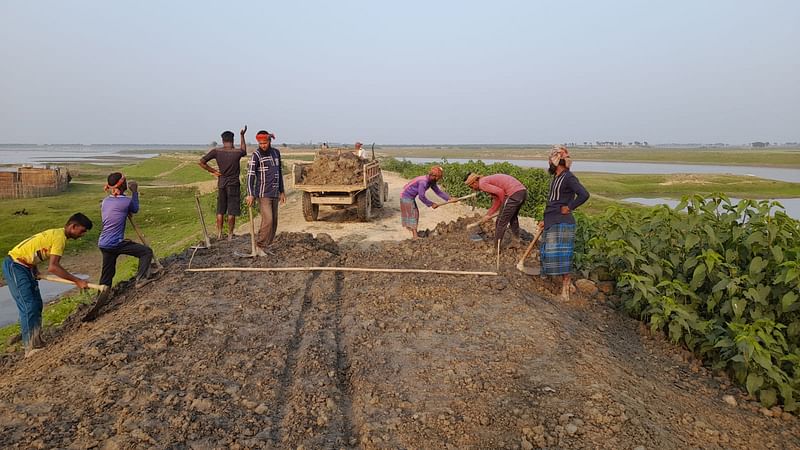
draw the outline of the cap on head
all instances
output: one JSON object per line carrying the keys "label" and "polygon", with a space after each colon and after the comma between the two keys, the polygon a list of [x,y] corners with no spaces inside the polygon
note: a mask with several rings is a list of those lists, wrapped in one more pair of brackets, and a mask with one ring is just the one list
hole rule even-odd
{"label": "cap on head", "polygon": [[470,186],[480,179],[480,175],[479,175],[475,173],[469,173],[466,178],[465,180],[465,184],[469,186]]}
{"label": "cap on head", "polygon": [[443,175],[443,168],[440,166],[433,166],[429,171],[428,175],[431,176],[435,176],[440,179]]}

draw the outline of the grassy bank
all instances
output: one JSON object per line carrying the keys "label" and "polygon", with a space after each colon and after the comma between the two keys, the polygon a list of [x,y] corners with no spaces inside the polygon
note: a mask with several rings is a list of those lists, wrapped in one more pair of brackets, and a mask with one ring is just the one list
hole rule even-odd
{"label": "grassy bank", "polygon": [[[800,148],[760,149],[743,148],[705,149],[631,148],[614,149],[582,147],[570,148],[575,159],[594,161],[646,162],[657,163],[732,165],[796,168],[800,168]],[[401,147],[381,146],[380,153],[393,157],[429,157],[436,158],[497,159],[501,160],[520,159],[528,160],[537,159],[544,160],[549,152],[549,146],[499,146],[417,146]]]}
{"label": "grassy bank", "polygon": [[619,199],[630,197],[665,197],[678,199],[684,195],[700,194],[705,195],[717,192],[722,192],[729,196],[741,198],[762,199],[800,197],[800,184],[748,177],[729,175],[694,174],[688,175],[667,175],[649,174],[645,175],[588,173],[577,173],[580,180],[591,193]]}
{"label": "grassy bank", "polygon": [[[177,253],[201,240],[201,229],[198,221],[194,199],[198,190],[194,187],[173,186],[201,181],[213,181],[212,177],[196,165],[197,154],[182,154],[162,156],[119,168],[83,164],[70,167],[74,181],[66,192],[55,196],[32,199],[2,200],[0,212],[4,225],[0,231],[0,250],[4,254],[15,245],[33,234],[49,228],[61,227],[71,214],[80,211],[90,217],[96,226],[78,241],[69,240],[63,261],[67,266],[78,259],[98,261],[94,272],[99,273],[99,251],[96,246],[101,227],[100,203],[105,196],[102,185],[108,173],[120,169],[128,178],[138,180],[142,188],[140,194],[141,209],[134,219],[159,258]],[[79,305],[93,301],[93,291],[66,296],[45,306],[42,321],[46,327],[61,324]],[[118,261],[115,283],[133,276],[137,266],[137,259],[124,257]],[[208,193],[201,198],[206,223],[213,227],[216,196]],[[5,349],[8,337],[19,333],[18,324],[0,328],[0,352]],[[135,241],[139,240],[131,226],[127,226],[126,237]],[[24,208],[27,214],[13,215]]]}

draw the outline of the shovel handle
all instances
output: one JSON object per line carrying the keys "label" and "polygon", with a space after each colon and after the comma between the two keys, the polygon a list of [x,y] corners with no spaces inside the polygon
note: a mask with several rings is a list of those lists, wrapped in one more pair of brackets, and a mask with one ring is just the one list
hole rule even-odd
{"label": "shovel handle", "polygon": [[250,223],[251,245],[251,255],[256,255],[255,227],[253,217],[253,213],[252,206],[248,206],[248,211]]}
{"label": "shovel handle", "polygon": [[[52,275],[40,276],[39,279],[48,281],[76,285],[73,281],[68,280]],[[102,292],[106,290],[108,286],[88,283],[88,287]]]}
{"label": "shovel handle", "polygon": [[499,213],[500,212],[496,213],[495,213],[476,222],[471,224],[469,224],[465,227],[468,229],[472,228],[490,220],[496,217]]}
{"label": "shovel handle", "polygon": [[535,245],[541,236],[543,232],[543,228],[539,228],[537,225],[537,230],[532,241],[526,249],[518,264],[518,265],[522,265],[525,260],[531,253]]}
{"label": "shovel handle", "polygon": [[[146,239],[141,231],[133,220],[133,216],[129,213],[128,218],[136,233],[143,245],[152,248],[148,243]],[[154,253],[153,260],[155,264],[159,269],[163,268],[163,267],[158,259]]]}
{"label": "shovel handle", "polygon": [[477,196],[477,193],[473,193],[465,196],[448,200],[445,204],[457,203],[458,202]]}
{"label": "shovel handle", "polygon": [[195,195],[195,201],[198,214],[202,227],[203,231],[204,239],[206,247],[210,247],[211,246],[209,237],[200,202],[199,196]]}

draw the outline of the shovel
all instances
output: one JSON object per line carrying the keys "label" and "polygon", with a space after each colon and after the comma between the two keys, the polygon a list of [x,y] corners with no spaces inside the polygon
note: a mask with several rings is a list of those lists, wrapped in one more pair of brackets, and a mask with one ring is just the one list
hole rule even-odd
{"label": "shovel", "polygon": [[[107,286],[90,283],[88,283],[88,287],[99,291],[94,304],[81,320],[84,322],[94,320],[97,316],[100,309],[107,304],[110,297],[110,291]],[[43,280],[68,284],[74,284],[74,282],[55,276],[49,275],[38,278]]]}
{"label": "shovel", "polygon": [[543,228],[537,227],[536,233],[533,239],[529,245],[526,249],[523,255],[515,267],[522,272],[529,275],[538,275],[541,273],[541,269],[530,267],[523,266],[525,259],[529,256],[533,249],[535,245],[541,236],[543,232]]}
{"label": "shovel", "polygon": [[255,233],[255,227],[254,223],[252,210],[252,206],[248,206],[248,211],[250,223],[251,245],[251,253],[247,254],[239,252],[234,252],[234,255],[238,257],[249,258],[254,258],[259,256],[257,252]]}
{"label": "shovel", "polygon": [[206,249],[211,248],[211,244],[206,225],[199,200],[199,196],[195,196],[196,207],[198,214],[202,227],[205,245],[197,245],[190,248],[197,249]]}
{"label": "shovel", "polygon": [[[142,244],[148,247],[153,248],[147,243],[146,239],[141,231],[135,223],[132,216],[129,213],[128,218],[131,224],[140,240]],[[161,271],[163,267],[154,252],[153,257],[153,261],[158,270]]]}
{"label": "shovel", "polygon": [[[467,225],[466,228],[467,232],[471,232],[472,229],[496,217],[500,212],[493,214],[478,221]],[[480,241],[484,239],[483,234],[482,236],[482,231],[479,230],[478,232],[470,235],[470,239],[474,241]]]}
{"label": "shovel", "polygon": [[477,195],[477,193],[473,193],[468,195],[457,198],[451,199],[444,203],[439,206],[443,206],[448,204],[455,203],[471,198],[478,196]]}

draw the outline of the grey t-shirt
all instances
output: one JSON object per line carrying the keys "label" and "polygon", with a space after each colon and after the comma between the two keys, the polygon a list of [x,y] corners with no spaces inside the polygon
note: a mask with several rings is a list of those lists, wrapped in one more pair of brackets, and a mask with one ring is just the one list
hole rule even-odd
{"label": "grey t-shirt", "polygon": [[206,163],[213,159],[216,160],[219,171],[221,174],[218,180],[218,188],[224,188],[228,186],[236,186],[240,185],[240,159],[246,156],[246,151],[234,148],[229,150],[223,147],[219,147],[209,151],[201,160]]}

